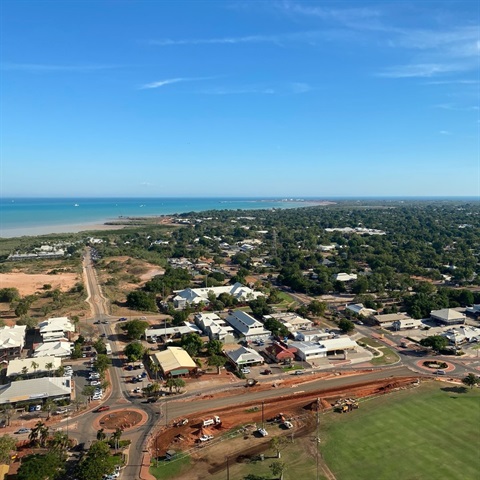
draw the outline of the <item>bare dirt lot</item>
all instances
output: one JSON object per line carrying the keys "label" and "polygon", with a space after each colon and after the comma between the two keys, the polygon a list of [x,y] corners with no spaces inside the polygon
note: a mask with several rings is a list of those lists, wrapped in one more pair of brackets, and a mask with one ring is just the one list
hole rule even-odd
{"label": "bare dirt lot", "polygon": [[82,277],[74,273],[59,273],[54,275],[44,274],[28,274],[21,272],[13,272],[0,274],[0,288],[17,288],[21,296],[31,295],[38,291],[41,291],[43,286],[47,284],[51,285],[52,289],[58,289],[64,292],[70,290],[77,282],[82,281]]}
{"label": "bare dirt lot", "polygon": [[[195,470],[187,472],[178,479],[189,480],[208,478],[226,468],[226,456],[232,457],[233,461],[240,461],[245,456],[250,457],[265,452],[269,448],[269,442],[273,436],[291,433],[270,420],[280,413],[287,419],[291,421],[294,427],[292,431],[297,439],[310,437],[315,427],[315,418],[317,407],[317,395],[313,393],[305,393],[288,397],[276,398],[265,401],[263,407],[263,416],[269,435],[266,439],[255,430],[262,424],[262,408],[259,402],[249,402],[188,418],[188,424],[178,427],[164,428],[150,444],[152,458],[162,457],[168,449],[189,453],[195,463]],[[403,378],[361,383],[353,387],[333,388],[323,392],[320,401],[321,410],[330,409],[338,399],[351,397],[358,398],[387,393],[400,388],[408,388],[418,380],[414,377]],[[217,414],[222,420],[221,425],[203,427],[203,420]],[[207,442],[199,442],[201,435],[213,435],[213,439]]]}

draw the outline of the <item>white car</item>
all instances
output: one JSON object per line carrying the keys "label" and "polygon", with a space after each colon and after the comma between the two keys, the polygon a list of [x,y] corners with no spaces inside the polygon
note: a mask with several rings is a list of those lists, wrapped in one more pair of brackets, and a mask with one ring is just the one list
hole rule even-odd
{"label": "white car", "polygon": [[101,385],[101,382],[97,380],[92,380],[94,381],[90,381],[90,385],[93,386]]}
{"label": "white car", "polygon": [[94,396],[93,394],[92,400],[100,400],[104,397],[103,396],[102,394],[95,394]]}
{"label": "white car", "polygon": [[209,435],[205,434],[203,435],[199,438],[200,443],[201,442],[206,442],[213,439],[214,438],[213,435]]}
{"label": "white car", "polygon": [[242,368],[241,371],[241,373],[245,374],[249,374],[251,372],[249,368]]}
{"label": "white car", "polygon": [[259,430],[258,428],[258,433],[262,436],[264,436],[262,437],[268,436],[268,432],[264,428],[260,428]]}

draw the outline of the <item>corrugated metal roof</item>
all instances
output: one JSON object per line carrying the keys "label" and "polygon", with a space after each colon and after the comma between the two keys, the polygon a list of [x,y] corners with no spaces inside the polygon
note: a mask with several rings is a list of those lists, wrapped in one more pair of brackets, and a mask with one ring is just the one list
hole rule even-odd
{"label": "corrugated metal roof", "polygon": [[189,369],[196,368],[197,366],[194,361],[187,352],[183,349],[179,347],[168,347],[165,351],[159,352],[150,356],[162,369],[165,373],[169,373],[173,370],[184,369]]}

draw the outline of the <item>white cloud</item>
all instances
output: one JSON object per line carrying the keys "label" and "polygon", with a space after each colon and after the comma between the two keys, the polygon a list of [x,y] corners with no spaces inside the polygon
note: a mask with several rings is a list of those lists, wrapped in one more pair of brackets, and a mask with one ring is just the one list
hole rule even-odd
{"label": "white cloud", "polygon": [[421,63],[417,64],[402,65],[386,68],[383,72],[379,72],[378,76],[392,78],[401,78],[424,77],[430,77],[441,74],[464,72],[470,69],[467,65],[461,64],[450,64],[446,63],[442,64],[438,63]]}
{"label": "white cloud", "polygon": [[441,130],[439,133],[442,135],[446,135],[447,136],[451,135],[451,132],[445,130]]}
{"label": "white cloud", "polygon": [[178,77],[176,78],[166,79],[149,83],[144,85],[140,86],[140,89],[154,89],[162,87],[168,85],[183,82],[201,81],[215,78],[217,77]]}

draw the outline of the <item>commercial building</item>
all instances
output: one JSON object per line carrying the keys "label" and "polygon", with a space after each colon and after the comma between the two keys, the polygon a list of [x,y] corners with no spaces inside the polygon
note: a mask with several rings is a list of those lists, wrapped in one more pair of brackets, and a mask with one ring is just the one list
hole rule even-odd
{"label": "commercial building", "polygon": [[319,342],[290,342],[289,346],[297,349],[296,355],[300,360],[305,361],[316,358],[319,358],[336,355],[343,355],[346,359],[348,351],[356,351],[358,347],[357,343],[347,336],[343,336],[335,339],[324,340]]}
{"label": "commercial building", "polygon": [[359,304],[347,304],[346,306],[346,310],[360,316],[367,317],[378,314],[377,313],[377,311],[373,309],[367,308],[361,303]]}
{"label": "commercial building", "polygon": [[230,362],[238,368],[246,366],[260,365],[264,363],[263,357],[254,350],[243,346],[235,350],[227,351],[225,353]]}
{"label": "commercial building", "polygon": [[216,314],[214,313],[197,313],[194,318],[196,325],[208,336],[210,340],[218,340],[225,344],[231,343],[235,343],[234,328]]}
{"label": "commercial building", "polygon": [[387,314],[375,315],[373,318],[377,324],[385,328],[393,327],[394,321],[408,321],[412,318],[405,313],[393,313],[391,314]]}
{"label": "commercial building", "polygon": [[72,393],[72,383],[70,377],[49,377],[45,378],[38,378],[13,382],[0,386],[0,405],[9,404],[15,406],[28,403],[42,401],[49,399],[55,400],[66,399],[70,400]]}
{"label": "commercial building", "polygon": [[[39,375],[43,376],[57,370],[61,365],[61,359],[57,357],[49,356],[41,357],[34,360],[30,358],[20,359],[14,359],[9,362],[7,368],[7,377],[15,377],[21,375]],[[31,366],[33,361],[36,365],[35,369]]]}
{"label": "commercial building", "polygon": [[272,333],[264,328],[263,324],[247,313],[241,310],[229,311],[225,321],[232,326],[239,337],[248,341],[259,340],[266,340]]}
{"label": "commercial building", "polygon": [[442,309],[440,310],[435,310],[430,312],[431,319],[443,324],[447,325],[464,324],[466,319],[465,314],[461,313],[454,309]]}
{"label": "commercial building", "polygon": [[49,356],[64,358],[62,357],[68,357],[72,354],[73,347],[71,343],[67,341],[59,341],[55,342],[48,342],[37,345],[34,349],[34,358]]}
{"label": "commercial building", "polygon": [[412,329],[416,329],[420,328],[424,325],[422,321],[418,319],[414,319],[411,318],[407,319],[403,319],[397,320],[393,322],[392,328],[397,331],[402,330]]}
{"label": "commercial building", "polygon": [[16,326],[5,326],[0,328],[0,360],[3,361],[12,359],[20,356],[25,344],[26,326],[14,325]]}
{"label": "commercial building", "polygon": [[301,329],[307,329],[312,327],[313,323],[312,321],[304,318],[292,312],[280,312],[278,313],[274,313],[264,316],[263,319],[265,321],[269,319],[274,319],[280,322],[292,333],[293,333]]}
{"label": "commercial building", "polygon": [[164,377],[184,376],[196,372],[198,367],[194,361],[184,349],[179,347],[167,347],[167,350],[150,355],[150,358],[153,363],[159,366]]}
{"label": "commercial building", "polygon": [[43,342],[48,342],[57,341],[61,340],[66,339],[70,340],[71,333],[75,332],[75,327],[67,317],[56,317],[54,318],[50,318],[45,321],[40,323],[38,326],[41,337],[42,335]]}
{"label": "commercial building", "polygon": [[145,330],[145,337],[147,341],[153,339],[162,337],[166,340],[173,338],[180,338],[183,334],[195,333],[202,334],[202,331],[196,325],[189,322],[184,322],[184,324],[175,327],[171,327],[165,328],[161,327],[155,328],[156,327],[149,328]]}

